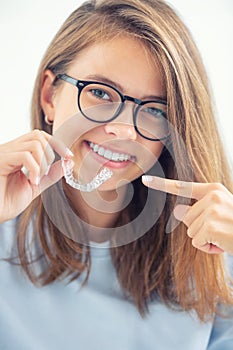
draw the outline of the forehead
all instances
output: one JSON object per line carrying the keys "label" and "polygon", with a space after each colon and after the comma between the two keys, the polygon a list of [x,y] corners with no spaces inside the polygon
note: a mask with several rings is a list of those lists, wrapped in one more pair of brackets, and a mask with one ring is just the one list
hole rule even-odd
{"label": "forehead", "polygon": [[100,42],[90,46],[82,51],[73,62],[69,70],[69,74],[79,79],[84,79],[90,75],[101,75],[112,80],[123,86],[128,94],[133,93],[133,90],[143,90],[153,94],[166,95],[165,86],[162,73],[158,63],[149,50],[142,42],[134,38],[127,36],[120,36],[110,40],[101,42]]}

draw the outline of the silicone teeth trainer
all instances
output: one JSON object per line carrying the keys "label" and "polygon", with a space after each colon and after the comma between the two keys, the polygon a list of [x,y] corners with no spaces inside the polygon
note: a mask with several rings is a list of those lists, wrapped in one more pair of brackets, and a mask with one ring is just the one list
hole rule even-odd
{"label": "silicone teeth trainer", "polygon": [[101,170],[92,180],[92,181],[86,184],[80,184],[77,179],[74,178],[73,174],[73,170],[72,170],[65,166],[64,158],[61,158],[62,163],[62,167],[64,171],[64,176],[67,184],[74,188],[84,192],[90,192],[96,189],[105,182],[109,179],[110,179],[113,174],[111,170],[106,167]]}

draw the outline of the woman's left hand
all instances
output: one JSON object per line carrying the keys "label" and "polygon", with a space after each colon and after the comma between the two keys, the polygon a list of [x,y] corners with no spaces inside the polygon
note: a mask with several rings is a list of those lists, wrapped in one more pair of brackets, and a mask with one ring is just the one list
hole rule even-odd
{"label": "woman's left hand", "polygon": [[188,227],[187,232],[188,236],[192,239],[192,243],[194,247],[208,253],[221,253],[224,251],[233,255],[233,194],[226,189],[221,183],[200,183],[179,181],[150,176],[143,176],[142,179],[144,184],[151,188],[187,198],[193,198],[197,200],[192,206],[184,205],[177,205],[174,210],[174,214],[177,219],[183,222]]}

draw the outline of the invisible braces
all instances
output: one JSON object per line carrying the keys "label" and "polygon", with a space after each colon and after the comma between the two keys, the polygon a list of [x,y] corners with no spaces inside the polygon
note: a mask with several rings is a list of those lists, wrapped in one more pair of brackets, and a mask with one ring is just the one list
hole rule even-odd
{"label": "invisible braces", "polygon": [[90,192],[96,189],[105,182],[109,179],[110,179],[113,174],[111,170],[106,167],[101,170],[92,180],[92,181],[86,184],[80,184],[77,179],[74,178],[73,174],[73,170],[66,167],[64,162],[65,158],[61,158],[62,163],[62,167],[64,171],[64,176],[67,184],[74,188],[84,192]]}

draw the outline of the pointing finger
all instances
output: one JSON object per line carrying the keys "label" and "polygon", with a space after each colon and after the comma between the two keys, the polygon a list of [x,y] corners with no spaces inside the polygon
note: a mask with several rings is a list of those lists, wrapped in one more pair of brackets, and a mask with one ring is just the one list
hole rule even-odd
{"label": "pointing finger", "polygon": [[183,197],[196,199],[198,200],[202,198],[209,192],[215,190],[225,190],[224,186],[218,183],[206,183],[188,182],[170,179],[163,178],[154,176],[142,176],[142,182],[147,186],[153,189],[166,192],[172,194]]}

